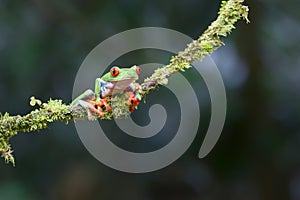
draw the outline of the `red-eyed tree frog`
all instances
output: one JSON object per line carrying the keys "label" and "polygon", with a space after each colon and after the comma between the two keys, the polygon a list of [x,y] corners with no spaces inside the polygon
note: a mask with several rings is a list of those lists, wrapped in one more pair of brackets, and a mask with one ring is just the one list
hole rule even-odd
{"label": "red-eyed tree frog", "polygon": [[93,92],[90,88],[83,93],[71,102],[70,106],[75,106],[79,105],[86,109],[88,116],[89,121],[94,119],[93,113],[100,117],[104,116],[103,108],[107,111],[111,111],[110,105],[107,103],[106,98],[113,95],[113,94],[117,94],[126,92],[129,96],[127,103],[129,104],[129,111],[133,112],[134,108],[140,103],[141,97],[138,92],[138,88],[136,81],[140,72],[140,68],[135,65],[129,68],[120,68],[116,66],[112,67],[108,73],[104,74],[101,78],[97,78],[95,81],[95,88]]}

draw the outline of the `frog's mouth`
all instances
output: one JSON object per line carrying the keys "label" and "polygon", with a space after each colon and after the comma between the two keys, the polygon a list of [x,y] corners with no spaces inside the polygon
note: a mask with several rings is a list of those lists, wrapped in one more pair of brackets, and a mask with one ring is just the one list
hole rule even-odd
{"label": "frog's mouth", "polygon": [[125,89],[133,82],[139,78],[126,78],[128,79],[123,79],[119,81],[114,81],[112,82],[114,86],[114,89],[116,89],[120,90]]}

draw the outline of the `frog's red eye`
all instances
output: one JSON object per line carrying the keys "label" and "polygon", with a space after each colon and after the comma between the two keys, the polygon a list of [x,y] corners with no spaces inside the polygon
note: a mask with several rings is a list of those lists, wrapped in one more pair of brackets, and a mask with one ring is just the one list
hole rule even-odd
{"label": "frog's red eye", "polygon": [[136,66],[136,73],[139,74],[140,74],[140,67],[138,66]]}
{"label": "frog's red eye", "polygon": [[119,74],[119,68],[117,67],[112,67],[110,70],[110,74],[115,77]]}

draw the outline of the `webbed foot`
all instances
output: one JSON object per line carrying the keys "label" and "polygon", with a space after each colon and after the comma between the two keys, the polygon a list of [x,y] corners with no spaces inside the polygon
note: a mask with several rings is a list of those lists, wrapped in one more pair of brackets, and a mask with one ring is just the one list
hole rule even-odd
{"label": "webbed foot", "polygon": [[100,99],[99,101],[95,101],[94,104],[95,107],[101,107],[102,109],[103,105],[106,111],[110,111],[111,109],[110,105],[107,103],[107,98],[103,98],[105,99]]}
{"label": "webbed foot", "polygon": [[106,98],[104,99],[99,99],[98,101],[90,100],[85,101],[90,105],[91,105],[93,106],[89,106],[89,112],[90,110],[92,117],[93,115],[93,113],[99,116],[99,117],[103,117],[104,116],[104,112],[103,110],[105,107],[105,111],[110,111],[111,109],[110,105],[107,102]]}
{"label": "webbed foot", "polygon": [[129,96],[129,100],[128,98],[127,103],[130,107],[129,106],[129,111],[132,112],[134,111],[135,107],[139,105],[141,99],[139,95],[137,95],[132,92],[128,92]]}
{"label": "webbed foot", "polygon": [[92,100],[88,100],[84,101],[85,100],[79,100],[78,102],[82,107],[86,109],[87,114],[88,118],[88,120],[92,121],[96,119],[95,115],[93,114],[95,114],[100,117],[103,117],[104,115],[103,110],[101,109],[97,109],[94,104]]}

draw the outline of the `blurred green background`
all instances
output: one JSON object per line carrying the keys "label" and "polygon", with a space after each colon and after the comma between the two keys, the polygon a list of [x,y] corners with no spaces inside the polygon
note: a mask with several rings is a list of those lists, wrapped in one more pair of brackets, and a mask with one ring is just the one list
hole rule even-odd
{"label": "blurred green background", "polygon": [[[105,166],[92,157],[81,143],[73,124],[54,123],[46,130],[27,134],[21,133],[11,141],[16,159],[16,168],[0,162],[0,199],[150,199],[157,199],[256,200],[260,199],[267,200],[300,199],[300,128],[299,124],[300,110],[300,47],[300,21],[299,2],[295,0],[248,0],[251,24],[247,25],[243,22],[238,22],[236,30],[225,40],[226,45],[215,52],[213,57],[221,72],[226,86],[228,105],[226,123],[220,139],[211,153],[200,161],[197,156],[210,116],[208,103],[201,106],[201,122],[198,136],[189,149],[182,157],[171,165],[161,170],[145,174],[129,174],[116,171]],[[0,0],[0,113],[8,112],[12,114],[25,114],[32,109],[29,105],[29,98],[33,95],[45,101],[51,97],[62,99],[67,103],[71,101],[72,89],[77,70],[87,54],[102,41],[119,32],[138,27],[151,26],[163,27],[179,31],[196,39],[216,17],[220,1],[196,0],[154,0],[150,1],[128,0],[107,1],[61,0],[48,1],[44,0],[18,1]],[[135,61],[127,59],[127,63],[143,60],[143,55],[137,54]],[[208,93],[204,91],[202,96],[204,102],[209,101]],[[187,76],[193,78],[192,70]],[[169,54],[164,62],[168,63]],[[191,80],[196,84],[200,80]],[[155,51],[153,55],[160,56]],[[154,57],[152,62],[157,61]]]}

